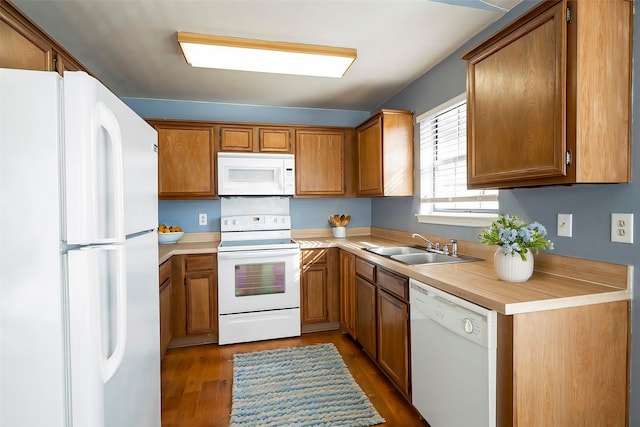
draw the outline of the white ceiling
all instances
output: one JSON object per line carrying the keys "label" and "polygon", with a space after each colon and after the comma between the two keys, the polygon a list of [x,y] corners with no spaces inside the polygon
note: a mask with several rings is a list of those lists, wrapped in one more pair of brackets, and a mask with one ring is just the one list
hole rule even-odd
{"label": "white ceiling", "polygon": [[[448,56],[473,36],[504,14],[480,0],[437,0],[462,6],[427,0],[83,0],[11,0],[14,4],[73,55],[119,96],[244,104],[371,111]],[[185,62],[177,42],[178,31],[355,48],[359,57],[344,78],[338,79],[193,68]],[[521,0],[491,0],[509,9]]]}

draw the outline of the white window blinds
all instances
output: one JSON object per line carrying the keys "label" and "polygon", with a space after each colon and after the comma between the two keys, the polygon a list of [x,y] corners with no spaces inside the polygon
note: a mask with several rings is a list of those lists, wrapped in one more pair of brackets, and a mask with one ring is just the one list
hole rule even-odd
{"label": "white window blinds", "polygon": [[435,213],[439,214],[454,213],[494,213],[498,211],[497,190],[467,190],[466,139],[466,102],[463,100],[447,106],[426,118],[419,117],[420,123],[421,175],[421,198],[422,206],[421,213],[426,214]]}

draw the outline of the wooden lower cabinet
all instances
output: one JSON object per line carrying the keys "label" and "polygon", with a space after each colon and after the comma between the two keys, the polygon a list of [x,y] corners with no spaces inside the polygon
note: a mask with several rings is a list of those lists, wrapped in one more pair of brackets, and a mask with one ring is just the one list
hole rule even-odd
{"label": "wooden lower cabinet", "polygon": [[408,278],[389,271],[377,265],[357,257],[355,261],[356,307],[356,339],[382,370],[406,397],[410,398],[409,306],[408,301]]}
{"label": "wooden lower cabinet", "polygon": [[629,360],[629,300],[584,306],[519,314],[511,316],[498,315],[497,380],[497,425],[501,427],[518,426],[626,426],[628,419],[627,411]]}
{"label": "wooden lower cabinet", "polygon": [[177,257],[176,266],[174,266],[174,274],[178,273],[181,280],[177,284],[174,280],[172,317],[173,333],[175,338],[179,338],[197,335],[208,335],[217,333],[217,320],[218,316],[217,303],[217,260],[215,254],[201,254],[197,255],[182,255]]}
{"label": "wooden lower cabinet", "polygon": [[328,297],[328,277],[327,250],[323,249],[317,250],[302,251],[301,282],[301,323],[305,324],[323,322],[329,322]]}
{"label": "wooden lower cabinet", "polygon": [[379,365],[406,397],[410,396],[409,365],[410,354],[409,349],[409,304],[392,295],[383,289],[379,289],[377,295],[377,360]]}
{"label": "wooden lower cabinet", "polygon": [[376,323],[376,286],[360,277],[356,277],[356,295],[357,307],[356,311],[357,315],[356,326],[356,334],[358,338],[358,342],[362,345],[363,349],[375,360],[377,356],[377,341],[376,336],[377,332]]}
{"label": "wooden lower cabinet", "polygon": [[204,272],[188,273],[185,277],[186,304],[186,334],[189,335],[205,333],[213,333],[217,332],[217,309],[216,305],[217,293],[215,271],[202,271]]}
{"label": "wooden lower cabinet", "polygon": [[341,326],[352,338],[356,339],[356,310],[355,287],[355,255],[340,249],[339,258],[339,272],[340,276],[339,280],[340,290],[340,322]]}
{"label": "wooden lower cabinet", "polygon": [[303,327],[303,332],[331,329],[337,329],[339,320],[339,308],[340,300],[338,278],[338,248],[328,248],[324,249],[301,250],[301,323]]}
{"label": "wooden lower cabinet", "polygon": [[171,305],[172,283],[171,266],[172,262],[170,258],[159,266],[159,312],[160,334],[160,355],[163,356],[172,338],[171,315]]}

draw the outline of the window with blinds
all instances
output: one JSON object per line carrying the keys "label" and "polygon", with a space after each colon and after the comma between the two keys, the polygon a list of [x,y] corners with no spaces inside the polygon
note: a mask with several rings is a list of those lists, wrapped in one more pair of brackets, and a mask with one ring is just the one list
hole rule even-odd
{"label": "window with blinds", "polygon": [[440,107],[434,111],[418,117],[420,127],[421,197],[421,215],[443,215],[470,216],[486,214],[496,214],[498,210],[498,190],[467,190],[466,137],[466,101],[462,95]]}

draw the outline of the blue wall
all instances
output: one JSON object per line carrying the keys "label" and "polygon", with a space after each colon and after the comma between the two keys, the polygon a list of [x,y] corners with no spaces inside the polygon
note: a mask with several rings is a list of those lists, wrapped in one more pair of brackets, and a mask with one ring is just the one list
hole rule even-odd
{"label": "blue wall", "polygon": [[[610,262],[635,265],[640,258],[640,248],[637,243],[631,245],[610,242],[610,213],[636,213],[636,225],[640,220],[640,181],[627,184],[559,186],[538,188],[528,188],[500,191],[500,212],[518,215],[528,220],[536,220],[547,226],[557,254]],[[384,104],[382,107],[413,110],[417,116],[466,91],[466,63],[459,59],[462,54],[537,3],[526,1],[515,8],[501,20],[489,28]],[[419,224],[413,215],[419,211],[419,196],[411,198],[372,199],[372,226],[418,232],[466,240],[476,240],[479,229],[464,227],[453,227]],[[634,336],[632,343],[630,419],[629,425],[640,427],[640,340]],[[573,213],[573,237],[569,238],[556,236],[557,213]],[[637,13],[634,17],[634,64],[640,64],[640,18]],[[632,304],[632,332],[640,329],[640,313],[638,292],[636,292]],[[632,131],[635,149],[640,133],[640,112],[634,108]],[[637,68],[633,74],[633,105],[639,105]],[[633,154],[632,176],[640,177],[640,156]],[[415,147],[416,170],[419,170],[419,151],[417,141]],[[640,271],[639,267],[634,274],[634,284],[639,283]],[[635,227],[635,242],[640,241],[639,227]],[[420,187],[416,175],[416,188]],[[420,135],[416,128],[416,139]]]}
{"label": "blue wall", "polygon": [[[291,198],[290,203],[290,211],[292,218],[292,229],[331,228],[327,218],[334,213],[349,214],[353,217],[348,227],[368,227],[371,223],[371,201],[367,198],[360,199],[352,198],[302,199]],[[159,200],[159,222],[168,225],[179,225],[187,232],[199,232],[220,231],[220,200]],[[208,226],[198,226],[198,217],[199,213],[207,213]]]}

